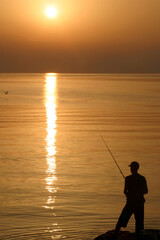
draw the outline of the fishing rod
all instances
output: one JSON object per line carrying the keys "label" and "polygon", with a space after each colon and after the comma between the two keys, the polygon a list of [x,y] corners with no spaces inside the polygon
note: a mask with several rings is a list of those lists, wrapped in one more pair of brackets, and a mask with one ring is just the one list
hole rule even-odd
{"label": "fishing rod", "polygon": [[114,161],[118,168],[120,172],[124,179],[125,179],[125,177],[123,173],[116,160],[109,147],[103,137],[99,131],[99,133],[103,142],[107,148]]}

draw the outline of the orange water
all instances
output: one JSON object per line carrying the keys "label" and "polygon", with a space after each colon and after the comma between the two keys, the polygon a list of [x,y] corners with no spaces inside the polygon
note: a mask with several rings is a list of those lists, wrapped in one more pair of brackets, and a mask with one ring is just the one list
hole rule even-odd
{"label": "orange water", "polygon": [[[129,174],[128,164],[136,159],[140,164],[140,173],[146,176],[150,193],[146,196],[145,213],[145,228],[160,228],[159,191],[159,173],[160,167],[159,163],[160,149],[160,75],[116,75],[40,74],[0,74],[0,164],[0,177],[1,183],[0,210],[1,214],[0,223],[0,239],[65,239],[89,240],[106,231],[113,229],[125,202],[123,191],[124,180],[113,160],[103,143],[99,135],[100,131],[115,157],[125,176]],[[132,218],[126,230],[134,231],[134,219]],[[8,94],[3,93],[8,90]]]}

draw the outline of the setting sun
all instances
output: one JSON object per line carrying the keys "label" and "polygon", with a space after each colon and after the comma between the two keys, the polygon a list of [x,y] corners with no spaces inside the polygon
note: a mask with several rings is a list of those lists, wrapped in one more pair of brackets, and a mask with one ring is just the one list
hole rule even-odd
{"label": "setting sun", "polygon": [[51,6],[49,7],[47,7],[46,10],[46,16],[49,18],[55,18],[57,14],[57,9]]}

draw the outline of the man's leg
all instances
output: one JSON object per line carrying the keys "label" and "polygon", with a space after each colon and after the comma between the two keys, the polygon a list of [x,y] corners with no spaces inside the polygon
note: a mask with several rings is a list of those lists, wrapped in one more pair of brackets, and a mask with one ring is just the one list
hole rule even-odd
{"label": "man's leg", "polygon": [[139,231],[144,230],[144,204],[139,205],[137,208],[136,208],[134,213],[136,222],[136,227],[135,229],[136,233],[141,232]]}
{"label": "man's leg", "polygon": [[122,227],[126,227],[130,218],[133,213],[132,209],[126,204],[122,211],[122,212],[119,218],[115,228],[115,233],[118,234],[118,233],[121,228]]}

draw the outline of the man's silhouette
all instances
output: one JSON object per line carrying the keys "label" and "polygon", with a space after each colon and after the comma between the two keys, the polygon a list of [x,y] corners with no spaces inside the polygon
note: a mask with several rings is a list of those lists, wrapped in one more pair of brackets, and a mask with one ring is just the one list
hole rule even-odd
{"label": "man's silhouette", "polygon": [[145,200],[144,198],[144,194],[148,193],[148,190],[146,181],[145,177],[139,174],[138,173],[139,166],[138,162],[133,162],[128,166],[130,166],[131,172],[132,174],[126,177],[125,180],[124,194],[126,195],[127,199],[126,205],[125,206],[120,216],[115,229],[115,233],[117,234],[121,227],[126,227],[129,220],[132,214],[134,214],[135,219],[136,223],[136,227],[135,229],[136,233],[144,229],[144,204]]}

